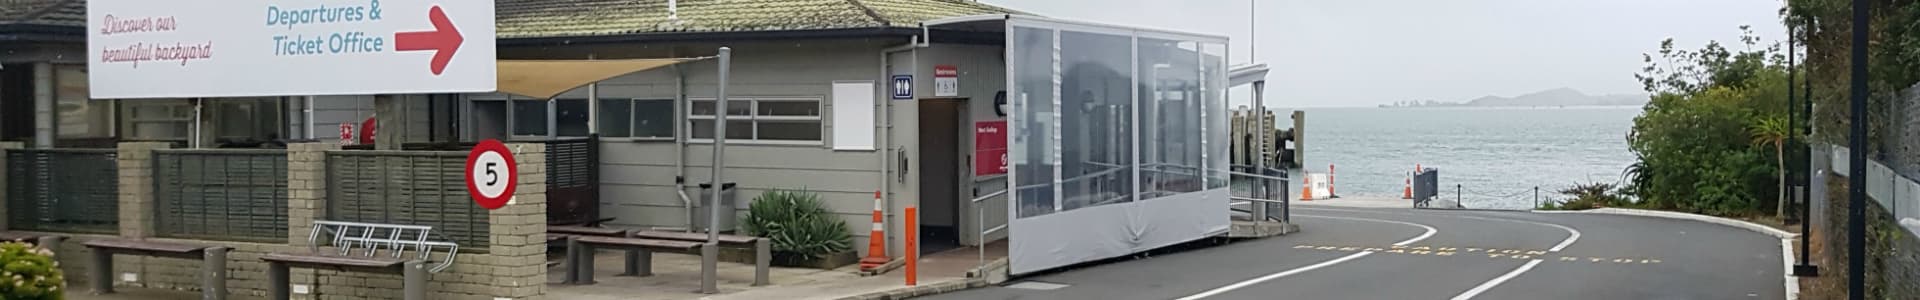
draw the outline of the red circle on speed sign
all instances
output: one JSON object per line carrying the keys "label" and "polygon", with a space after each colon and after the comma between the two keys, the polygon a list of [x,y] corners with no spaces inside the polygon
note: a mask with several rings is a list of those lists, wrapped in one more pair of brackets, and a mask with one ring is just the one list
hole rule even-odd
{"label": "red circle on speed sign", "polygon": [[469,154],[465,167],[467,188],[475,202],[486,209],[492,210],[505,206],[513,196],[517,185],[517,167],[510,151],[504,143],[494,139],[487,139],[476,144]]}

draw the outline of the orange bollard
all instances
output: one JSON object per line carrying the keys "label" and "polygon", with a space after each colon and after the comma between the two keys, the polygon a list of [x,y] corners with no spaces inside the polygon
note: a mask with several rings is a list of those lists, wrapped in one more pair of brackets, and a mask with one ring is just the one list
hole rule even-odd
{"label": "orange bollard", "polygon": [[869,255],[860,261],[860,268],[863,270],[872,270],[889,262],[885,249],[886,241],[885,229],[883,213],[883,204],[880,191],[875,191],[874,208],[872,218],[872,227],[869,238]]}
{"label": "orange bollard", "polygon": [[917,230],[917,208],[908,206],[905,210],[905,241],[904,246],[906,259],[905,262],[905,283],[908,287],[917,285],[917,263],[918,255],[917,251],[918,247]]}
{"label": "orange bollard", "polygon": [[1329,168],[1328,180],[1329,188],[1329,197],[1337,197],[1337,192],[1335,192],[1335,182],[1334,178],[1335,174],[1335,165],[1330,163]]}

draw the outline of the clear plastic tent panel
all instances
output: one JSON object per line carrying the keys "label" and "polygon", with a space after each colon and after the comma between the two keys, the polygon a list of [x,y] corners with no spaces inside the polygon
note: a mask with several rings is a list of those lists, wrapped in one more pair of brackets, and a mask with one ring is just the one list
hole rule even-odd
{"label": "clear plastic tent panel", "polygon": [[1224,37],[1180,33],[1014,16],[1007,21],[1007,68],[1012,110],[1010,114],[1010,176],[1016,189],[1008,213],[1011,272],[1020,274],[1125,255],[1225,233],[1228,226],[1227,50]]}

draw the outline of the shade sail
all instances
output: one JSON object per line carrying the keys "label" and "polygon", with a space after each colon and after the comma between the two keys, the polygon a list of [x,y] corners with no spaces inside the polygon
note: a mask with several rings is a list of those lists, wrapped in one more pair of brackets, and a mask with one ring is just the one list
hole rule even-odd
{"label": "shade sail", "polygon": [[658,68],[684,62],[698,60],[697,58],[667,58],[663,59],[575,60],[497,60],[497,88],[498,92],[539,99],[549,99],[571,90],[614,77]]}

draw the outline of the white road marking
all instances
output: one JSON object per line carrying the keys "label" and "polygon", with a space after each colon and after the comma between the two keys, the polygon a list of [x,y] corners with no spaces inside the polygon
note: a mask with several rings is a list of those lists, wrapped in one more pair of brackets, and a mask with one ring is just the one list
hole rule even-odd
{"label": "white road marking", "polygon": [[[1475,216],[1446,214],[1416,215],[1385,212],[1378,212],[1355,210],[1321,209],[1311,208],[1300,208],[1304,210],[1318,210],[1357,213],[1383,214],[1409,216],[1438,216],[1490,221],[1520,223],[1539,225],[1559,228],[1568,232],[1569,236],[1548,251],[1553,252],[1558,252],[1575,243],[1583,235],[1580,231],[1564,225],[1532,221],[1496,218],[1488,218]],[[1518,276],[1528,271],[1538,264],[1541,260],[1536,259],[1506,274],[1488,281],[1453,298],[1453,300],[1467,300],[1506,281]]]}
{"label": "white road marking", "polygon": [[[1357,253],[1314,264],[1251,279],[1177,299],[1178,300],[1195,300],[1213,296],[1249,286],[1337,264],[1371,255],[1374,251],[1364,251]],[[1376,219],[1348,217],[1324,216],[1294,214],[1298,217],[1319,218],[1400,224],[1423,228],[1426,232],[1415,237],[1393,244],[1397,246],[1402,246],[1426,239],[1436,234],[1438,230],[1431,226],[1408,222]]]}
{"label": "white road marking", "polygon": [[[1794,257],[1793,247],[1791,245],[1793,239],[1781,239],[1784,268],[1783,272],[1785,279],[1785,300],[1797,300],[1800,290],[1798,278],[1793,275]],[[1808,238],[1803,236],[1800,238]]]}
{"label": "white road marking", "polygon": [[1553,252],[1558,252],[1571,245],[1577,241],[1583,234],[1579,231],[1567,226],[1557,224],[1531,221],[1521,220],[1479,217],[1477,216],[1455,215],[1441,214],[1429,214],[1425,215],[1357,210],[1330,209],[1320,208],[1308,208],[1303,207],[1295,209],[1306,210],[1314,210],[1372,214],[1400,215],[1401,216],[1441,216],[1500,222],[1521,223],[1554,227],[1561,229],[1569,233],[1569,236],[1548,251]]}
{"label": "white road marking", "polygon": [[1533,268],[1543,261],[1539,259],[1534,259],[1520,267],[1504,275],[1497,277],[1478,286],[1452,298],[1452,300],[1465,300],[1470,299],[1488,290],[1522,274]]}

